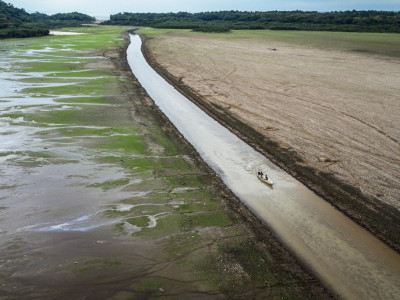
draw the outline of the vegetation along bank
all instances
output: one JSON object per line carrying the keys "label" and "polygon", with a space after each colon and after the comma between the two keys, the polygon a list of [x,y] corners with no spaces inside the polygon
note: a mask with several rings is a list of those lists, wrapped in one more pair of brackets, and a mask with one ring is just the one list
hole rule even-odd
{"label": "vegetation along bank", "polygon": [[294,11],[245,12],[237,11],[228,11],[210,12],[190,13],[186,12],[170,13],[120,13],[110,16],[110,20],[102,24],[115,25],[147,26],[157,28],[193,29],[197,31],[214,32],[222,32],[237,29],[259,29],[284,30],[338,31],[351,32],[400,32],[400,12],[384,11],[345,11],[333,12],[299,11]]}
{"label": "vegetation along bank", "polygon": [[82,23],[91,23],[95,21],[95,18],[78,12],[68,13],[58,13],[50,16],[39,12],[30,14],[23,9],[15,8],[12,4],[8,4],[0,0],[0,39],[11,38],[22,38],[48,35],[50,29],[64,27],[76,27],[81,26]]}

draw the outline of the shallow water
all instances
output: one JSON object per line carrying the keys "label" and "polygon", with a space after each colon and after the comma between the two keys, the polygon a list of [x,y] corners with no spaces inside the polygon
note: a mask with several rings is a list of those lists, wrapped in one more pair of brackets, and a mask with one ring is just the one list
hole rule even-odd
{"label": "shallow water", "polygon": [[53,35],[81,35],[85,33],[70,32],[56,31],[55,31],[50,31],[50,33],[48,34]]}
{"label": "shallow water", "polygon": [[[286,245],[305,263],[311,268],[323,282],[342,297],[350,299],[400,299],[400,255],[394,251],[357,225],[326,202],[250,147],[206,114],[172,87],[148,65],[141,51],[141,41],[139,36],[131,35],[132,42],[128,50],[128,60],[134,74],[150,96],[184,136],[197,150],[205,161],[215,170],[229,188],[264,222],[273,229]],[[258,169],[263,169],[275,183],[272,189],[260,182],[255,175]]]}
{"label": "shallow water", "polygon": [[[84,298],[88,295],[113,295],[132,284],[132,273],[143,279],[146,275],[145,268],[151,268],[149,257],[160,251],[151,241],[144,245],[129,234],[156,227],[159,221],[174,212],[175,201],[171,201],[168,186],[164,189],[145,182],[154,179],[151,170],[137,170],[123,166],[121,160],[147,159],[152,160],[160,157],[151,153],[135,153],[133,149],[115,149],[109,146],[114,138],[142,136],[138,122],[148,122],[153,134],[160,132],[152,123],[136,114],[133,121],[130,113],[134,104],[126,100],[120,101],[121,95],[117,93],[114,97],[101,93],[101,87],[95,87],[88,93],[74,89],[64,94],[55,94],[53,88],[77,84],[84,84],[106,76],[89,77],[85,72],[93,70],[82,65],[80,70],[72,70],[74,77],[54,77],[52,82],[29,83],[22,80],[29,78],[36,80],[58,73],[68,74],[69,70],[58,72],[30,72],[21,67],[25,62],[34,63],[49,61],[59,62],[58,57],[70,63],[85,58],[86,53],[73,52],[64,57],[57,50],[46,45],[52,42],[51,38],[43,40],[42,49],[29,50],[29,43],[35,43],[36,39],[24,39],[15,48],[6,41],[2,45],[12,49],[2,53],[0,83],[0,298],[9,297],[19,299],[38,298],[62,299],[70,297],[75,298]],[[98,97],[105,103],[74,103],[74,98],[85,98]],[[40,87],[43,92],[39,96],[23,89]],[[117,269],[107,265],[110,259],[122,263]],[[87,263],[94,268],[81,275],[78,271],[87,268]],[[133,225],[135,218],[147,218],[138,225]],[[109,157],[118,158],[109,163],[105,162]],[[175,158],[185,159],[184,155],[177,154]],[[99,58],[95,56],[90,58],[90,62]],[[109,284],[98,285],[99,280]],[[74,112],[82,113],[75,117]],[[71,80],[66,85],[65,79]],[[111,86],[113,81],[106,82]]]}

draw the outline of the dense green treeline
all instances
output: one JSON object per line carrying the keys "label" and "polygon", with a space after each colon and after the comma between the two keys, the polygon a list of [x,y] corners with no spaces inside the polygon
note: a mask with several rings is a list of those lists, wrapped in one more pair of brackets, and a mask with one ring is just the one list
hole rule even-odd
{"label": "dense green treeline", "polygon": [[400,32],[400,12],[380,11],[354,11],[328,12],[324,13],[312,11],[311,12],[301,11],[286,11],[252,12],[228,11],[193,13],[182,12],[176,13],[120,13],[115,15],[111,15],[110,20],[103,23],[110,25],[127,25],[146,26],[158,28],[181,28],[198,30],[203,31],[226,31],[230,29],[261,29],[284,30],[309,30],[342,31],[381,32]]}
{"label": "dense green treeline", "polygon": [[83,23],[92,22],[96,19],[87,15],[75,12],[71,13],[61,13],[50,16],[42,13],[38,13],[29,14],[23,9],[16,8],[12,5],[0,0],[0,39],[9,38],[19,38],[48,35],[49,29],[61,27],[72,27],[79,26]]}

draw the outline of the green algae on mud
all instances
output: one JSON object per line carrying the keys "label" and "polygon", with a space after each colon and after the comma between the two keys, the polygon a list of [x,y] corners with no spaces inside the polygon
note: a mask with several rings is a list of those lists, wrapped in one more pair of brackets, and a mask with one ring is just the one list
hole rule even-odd
{"label": "green algae on mud", "polygon": [[[25,296],[26,287],[34,289],[36,297],[52,296],[58,298],[68,295],[99,297],[125,295],[132,297],[147,297],[161,295],[167,298],[201,296],[219,298],[239,296],[245,293],[256,298],[272,295],[264,284],[277,276],[282,285],[297,284],[296,288],[280,295],[294,298],[300,290],[323,297],[327,296],[317,283],[308,283],[309,275],[297,271],[298,267],[292,257],[279,246],[268,249],[260,237],[245,225],[240,217],[227,206],[229,197],[213,174],[147,97],[132,75],[124,58],[124,40],[122,33],[129,28],[109,27],[79,28],[85,35],[75,36],[53,36],[44,38],[6,41],[2,46],[11,50],[7,57],[14,68],[6,71],[25,75],[13,77],[13,84],[21,84],[17,93],[12,93],[6,100],[27,99],[26,103],[8,107],[0,117],[15,129],[28,127],[34,131],[22,138],[17,146],[23,149],[0,152],[1,159],[9,167],[20,167],[19,182],[0,186],[14,202],[22,200],[12,195],[15,191],[31,195],[36,208],[25,212],[22,207],[18,213],[22,220],[36,214],[45,219],[22,225],[9,235],[10,240],[7,246],[0,245],[3,255],[0,261],[3,265],[0,275],[16,274],[16,276],[0,276],[0,296],[11,292],[16,298]],[[250,268],[251,264],[244,265],[245,255],[264,258],[263,273],[259,276]],[[94,229],[80,232],[69,225],[88,221]],[[227,270],[241,269],[240,277],[252,279],[237,282],[230,278],[234,273],[223,273]],[[221,263],[212,263],[227,252],[242,248],[241,255],[231,255]],[[294,273],[276,275],[282,263],[292,266]],[[31,263],[14,259],[16,255],[34,257]],[[49,101],[44,104],[31,104],[42,99],[34,95],[45,95]],[[2,213],[9,214],[12,204],[3,205]],[[18,282],[20,274],[25,273],[27,263],[31,272]],[[68,228],[63,231],[51,233],[51,228]],[[66,77],[74,79],[74,84],[66,85]],[[7,216],[3,215],[0,224],[2,229]],[[35,50],[38,56],[34,59],[29,50]],[[229,279],[226,284],[220,285],[225,275]],[[70,285],[61,284],[66,276]],[[18,120],[24,120],[20,125],[12,123]],[[233,281],[236,288],[227,289]],[[42,216],[48,210],[50,217]],[[13,290],[12,286],[19,286],[18,291]],[[108,283],[99,287],[98,282]],[[52,202],[59,197],[61,202]],[[54,226],[41,227],[48,223]]]}

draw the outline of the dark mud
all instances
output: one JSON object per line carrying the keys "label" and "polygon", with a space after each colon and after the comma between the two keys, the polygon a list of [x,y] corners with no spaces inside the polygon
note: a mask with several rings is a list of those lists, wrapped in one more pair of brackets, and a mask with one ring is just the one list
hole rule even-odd
{"label": "dark mud", "polygon": [[148,63],[165,79],[184,95],[209,115],[269,159],[274,163],[301,182],[332,205],[344,213],[358,224],[372,233],[388,245],[399,252],[400,250],[400,215],[397,209],[389,205],[384,203],[377,198],[366,196],[358,187],[352,186],[338,179],[331,174],[326,172],[320,172],[314,169],[304,165],[304,161],[299,154],[292,150],[281,146],[276,142],[267,138],[256,130],[235,117],[228,109],[206,101],[190,87],[182,83],[181,79],[175,77],[159,64],[146,45],[146,37],[141,35],[143,42],[142,50]]}

